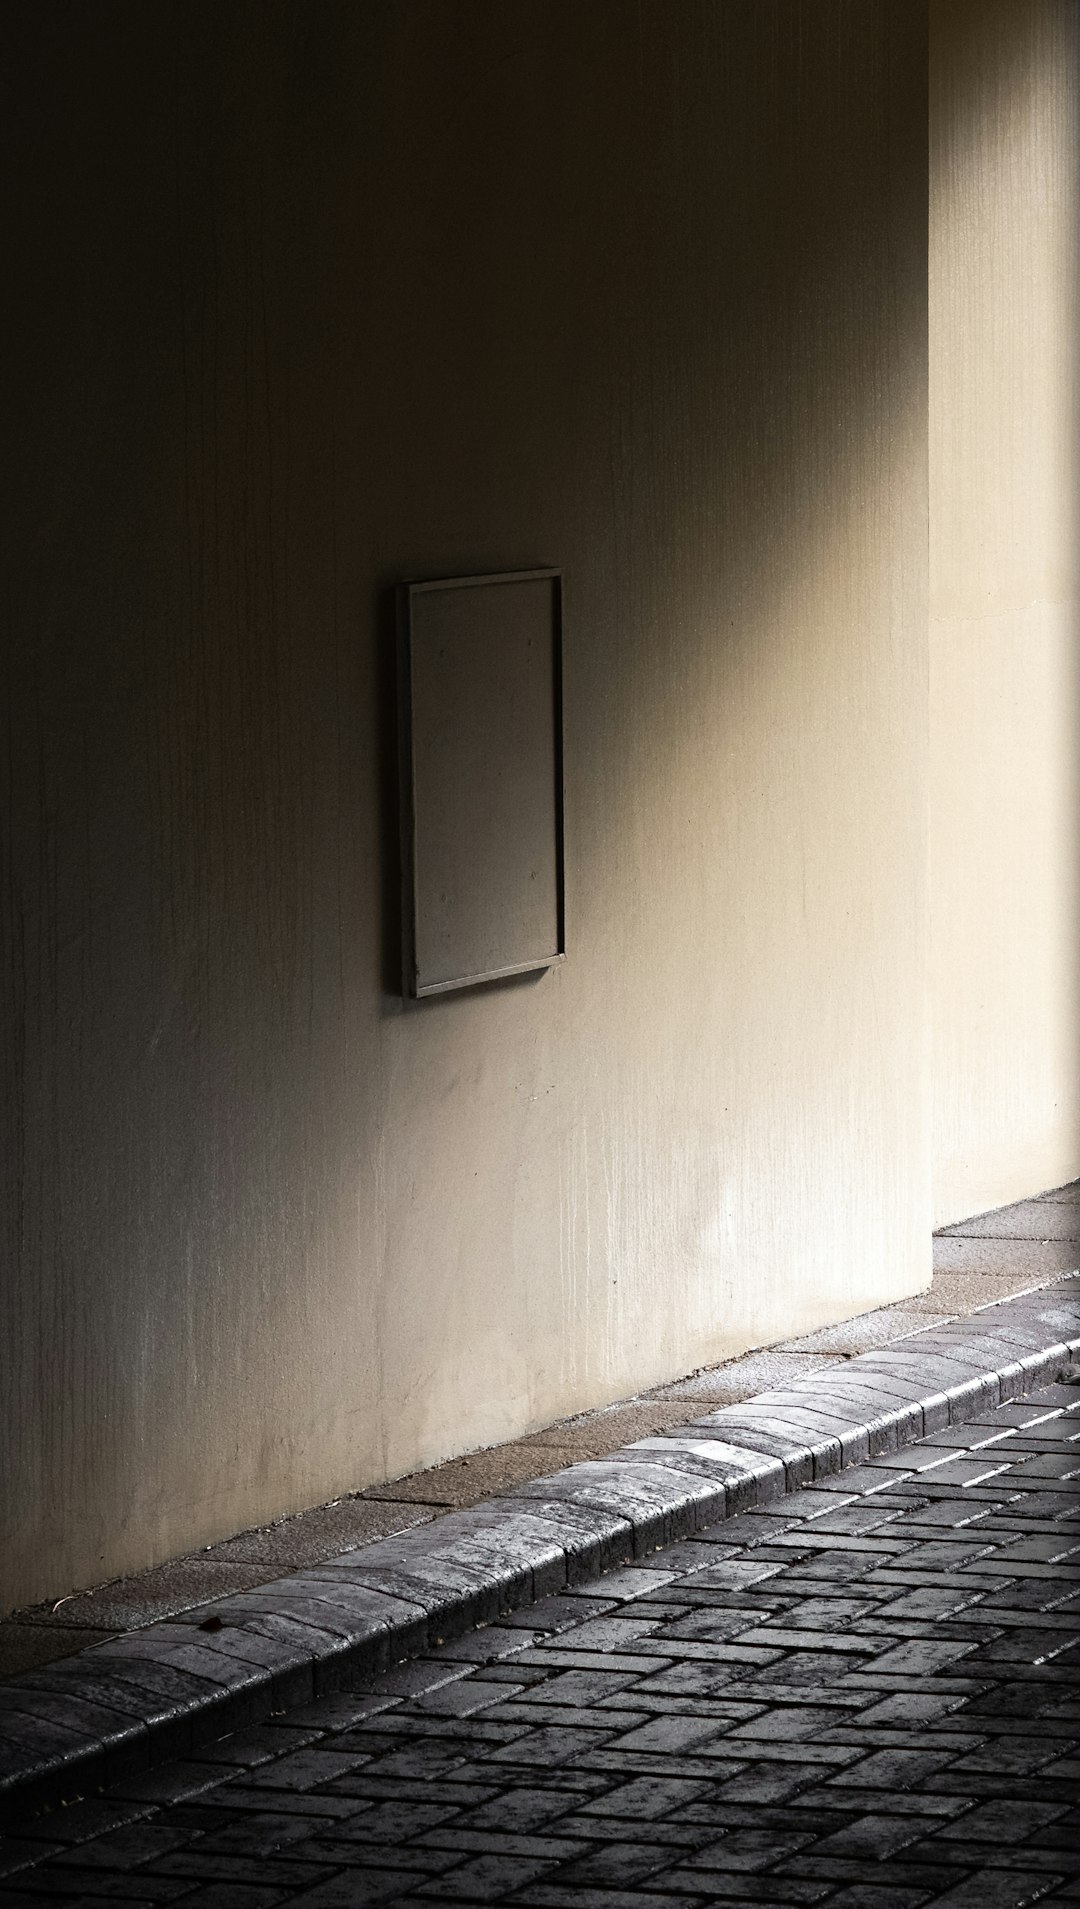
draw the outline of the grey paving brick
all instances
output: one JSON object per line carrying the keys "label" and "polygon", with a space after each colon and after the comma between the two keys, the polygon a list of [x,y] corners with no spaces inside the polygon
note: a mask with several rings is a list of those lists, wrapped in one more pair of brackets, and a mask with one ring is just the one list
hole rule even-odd
{"label": "grey paving brick", "polygon": [[[469,1676],[471,1669],[470,1663],[439,1653],[396,1665],[391,1669],[372,1677],[365,1685],[366,1692],[377,1697],[384,1696],[403,1699],[413,1697]],[[392,1727],[392,1720],[384,1718],[384,1725],[376,1727]],[[369,1711],[365,1715],[377,1714]]]}
{"label": "grey paving brick", "polygon": [[1021,1877],[1028,1882],[1042,1877],[1048,1885],[1080,1870],[1080,1861],[1071,1849],[1049,1849],[1030,1841],[1016,1848],[1000,1845],[990,1849],[983,1841],[968,1843],[957,1841],[949,1845],[950,1855],[962,1868],[972,1870],[981,1864]]}
{"label": "grey paving brick", "polygon": [[590,1610],[597,1616],[615,1608],[618,1601],[594,1597],[586,1599],[568,1592],[544,1597],[521,1611],[504,1613],[499,1620],[499,1629],[533,1631],[545,1637],[580,1623]]}
{"label": "grey paving brick", "polygon": [[829,1709],[809,1704],[762,1709],[759,1714],[733,1726],[730,1735],[733,1744],[742,1744],[744,1740],[758,1745],[763,1742],[798,1742],[813,1737],[835,1721],[835,1713]]}
{"label": "grey paving brick", "polygon": [[[872,1518],[923,1498],[982,1509],[993,1542],[868,1536],[837,1495],[813,1486],[788,1517],[765,1505],[688,1538],[602,1587],[562,1588],[542,1602],[394,1673],[370,1674],[363,1689],[307,1704],[290,1720],[264,1721],[197,1756],[135,1805],[154,1817],[88,1827],[97,1852],[80,1866],[42,1828],[36,1877],[84,1889],[85,1874],[153,1878],[199,1890],[278,1891],[277,1900],[390,1901],[574,1900],[738,1901],[859,1900],[858,1890],[937,1898],[979,1868],[1014,1887],[1028,1851],[1039,1890],[1072,1875],[1078,1734],[1068,1662],[1080,1570],[1044,1557],[1004,1564],[1027,1542],[1045,1547],[1071,1429],[1042,1440],[1024,1522],[986,1496],[984,1459],[956,1461],[962,1443],[941,1445],[942,1485],[903,1484],[902,1469],[873,1459],[854,1509],[877,1497]],[[130,1679],[163,1667],[134,1651],[111,1688],[138,1715],[147,1695]],[[319,1603],[327,1579],[304,1574],[286,1595]],[[476,1550],[449,1577],[475,1582]],[[405,1576],[404,1538],[395,1541],[399,1592]]]}
{"label": "grey paving brick", "polygon": [[[596,1890],[585,1887],[547,1883],[530,1885],[521,1890],[517,1900],[536,1909],[672,1909],[671,1894],[659,1894],[635,1888],[627,1892],[619,1890]],[[688,1909],[701,1909],[704,1899],[703,1895],[691,1894],[678,1897],[680,1904],[688,1905]]]}
{"label": "grey paving brick", "polygon": [[48,1856],[60,1856],[66,1847],[61,1841],[42,1838],[32,1839],[13,1835],[5,1838],[0,1847],[0,1880],[13,1878],[19,1871],[41,1864]]}
{"label": "grey paving brick", "polygon": [[688,1824],[678,1815],[669,1820],[654,1819],[635,1825],[616,1817],[586,1817],[576,1814],[562,1819],[558,1826],[560,1833],[582,1838],[582,1845],[621,1843],[629,1837],[669,1850],[669,1862],[680,1861],[688,1851],[701,1847],[715,1838],[715,1829],[710,1826]]}
{"label": "grey paving brick", "polygon": [[[899,1537],[936,1535],[937,1529],[960,1530],[987,1519],[1004,1501],[999,1498],[987,1502],[969,1494],[962,1498],[950,1496],[942,1498],[920,1491],[906,1500],[909,1507],[901,1510],[892,1534]],[[991,1527],[989,1533],[980,1535],[993,1535]]]}
{"label": "grey paving brick", "polygon": [[872,1655],[879,1640],[871,1634],[855,1633],[841,1629],[835,1630],[804,1628],[788,1628],[782,1623],[768,1623],[741,1632],[739,1643],[746,1648],[760,1647],[779,1651],[818,1652],[843,1656],[866,1657]]}
{"label": "grey paving brick", "polygon": [[739,1756],[745,1759],[752,1755],[756,1763],[766,1766],[777,1763],[789,1763],[805,1770],[809,1779],[857,1761],[862,1753],[857,1748],[818,1741],[810,1738],[787,1735],[754,1739],[752,1746],[747,1740],[729,1735],[715,1745],[706,1747],[706,1755]]}
{"label": "grey paving brick", "polygon": [[614,1672],[596,1669],[576,1669],[559,1672],[529,1692],[529,1700],[535,1699],[550,1703],[570,1704],[576,1706],[598,1703],[626,1692],[629,1687],[637,1688],[641,1681],[640,1674],[623,1671]]}
{"label": "grey paving brick", "polygon": [[[621,1599],[633,1599],[658,1590],[678,1577],[676,1572],[639,1566],[628,1566],[605,1574],[604,1585],[609,1596]],[[582,1587],[573,1594],[581,1596],[581,1590],[592,1587]]]}
{"label": "grey paving brick", "polygon": [[976,1807],[957,1822],[945,1826],[937,1833],[940,1840],[963,1838],[964,1842],[1009,1843],[1034,1836],[1066,1812],[1062,1806],[1049,1803],[1009,1801],[998,1799],[991,1803]]}
{"label": "grey paving brick", "polygon": [[563,1887],[583,1886],[604,1889],[622,1889],[658,1876],[673,1866],[672,1850],[669,1846],[631,1838],[629,1830],[625,1829],[619,1841],[607,1844],[560,1868],[559,1877]]}
{"label": "grey paving brick", "polygon": [[329,1746],[325,1748],[302,1749],[251,1770],[247,1780],[253,1790],[282,1790],[301,1793],[327,1784],[367,1759],[367,1751],[343,1751]]}
{"label": "grey paving brick", "polygon": [[153,1862],[186,1842],[189,1838],[188,1831],[157,1820],[145,1820],[105,1832],[78,1846],[78,1861],[84,1866],[107,1870],[125,1870]]}
{"label": "grey paving brick", "polygon": [[892,1691],[877,1701],[871,1701],[859,1711],[859,1722],[867,1728],[894,1724],[903,1730],[920,1730],[929,1724],[937,1724],[952,1710],[958,1710],[966,1701],[966,1694],[939,1688],[930,1688],[919,1691]]}
{"label": "grey paving brick", "polygon": [[875,1606],[875,1616],[886,1621],[903,1620],[927,1620],[933,1623],[965,1613],[982,1614],[985,1608],[985,1593],[978,1585],[966,1581],[951,1585],[925,1585],[905,1590]]}
{"label": "grey paving brick", "polygon": [[[1010,1452],[1010,1460],[1015,1468],[1012,1474],[1012,1482],[1017,1485],[1024,1485],[1033,1479],[1080,1480],[1080,1446],[1074,1450],[1063,1450],[1045,1449],[1032,1455],[1025,1454],[1018,1458]],[[998,1451],[1004,1454],[1008,1447],[999,1447]],[[1017,1446],[1022,1442],[1017,1438]]]}
{"label": "grey paving brick", "polygon": [[745,1609],[718,1607],[710,1603],[704,1607],[676,1617],[666,1622],[654,1634],[656,1645],[671,1649],[676,1656],[683,1642],[724,1641],[754,1629],[757,1621],[754,1613]]}
{"label": "grey paving brick", "polygon": [[1047,1664],[1066,1658],[1080,1642],[1075,1633],[1066,1628],[1056,1629],[1010,1627],[1006,1632],[979,1646],[971,1660],[972,1666],[978,1670],[990,1665],[1011,1663],[1036,1665]]}
{"label": "grey paving brick", "polygon": [[1024,1534],[1001,1548],[999,1561],[1003,1569],[1009,1571],[1022,1564],[1050,1564],[1080,1558],[1080,1531],[1063,1529],[1056,1531],[1047,1529],[1038,1535]]}
{"label": "grey paving brick", "polygon": [[693,1750],[722,1736],[730,1725],[727,1718],[669,1715],[656,1718],[620,1736],[616,1747],[622,1750],[658,1752]]}
{"label": "grey paving brick", "polygon": [[929,1900],[927,1891],[919,1887],[909,1888],[897,1888],[869,1883],[842,1888],[829,1897],[830,1909],[917,1909]]}
{"label": "grey paving brick", "polygon": [[965,1707],[965,1716],[973,1728],[979,1728],[1039,1720],[1040,1729],[1057,1704],[1060,1694],[1060,1686],[1052,1685],[999,1681],[985,1684],[980,1692],[970,1697]]}
{"label": "grey paving brick", "polygon": [[893,1857],[900,1851],[923,1839],[926,1827],[921,1820],[906,1816],[886,1815],[870,1811],[860,1816],[858,1820],[815,1841],[815,1853],[818,1857],[847,1856],[879,1862]]}
{"label": "grey paving brick", "polygon": [[843,1801],[849,1810],[855,1807],[875,1813],[923,1820],[925,1828],[933,1827],[934,1821],[957,1816],[971,1805],[971,1795],[938,1793],[924,1789],[892,1792],[886,1789],[875,1789],[858,1796],[850,1794],[840,1797],[829,1781],[801,1788],[790,1800],[791,1806],[799,1811],[836,1813],[838,1802]]}
{"label": "grey paving brick", "polygon": [[618,1732],[607,1720],[597,1713],[589,1726],[577,1728],[560,1724],[542,1725],[534,1730],[526,1730],[511,1743],[493,1752],[490,1762],[512,1764],[532,1769],[551,1767],[568,1760],[611,1740]]}
{"label": "grey paving brick", "polygon": [[749,1827],[727,1831],[720,1840],[691,1855],[682,1867],[682,1873],[692,1875],[704,1871],[750,1871],[770,1869],[782,1858],[789,1858],[815,1839],[811,1832],[794,1829],[783,1830],[772,1827]]}
{"label": "grey paving brick", "polygon": [[50,1897],[65,1901],[95,1899],[99,1907],[107,1899],[152,1903],[167,1903],[185,1895],[190,1885],[179,1879],[145,1874],[128,1876],[118,1870],[105,1873],[78,1862],[57,1862],[50,1871],[51,1888],[39,1889],[26,1873],[17,1878],[17,1887],[27,1892],[26,1899],[38,1904]]}
{"label": "grey paving brick", "polygon": [[294,1898],[297,1903],[305,1905],[305,1909],[364,1909],[364,1905],[389,1901],[401,1896],[408,1878],[400,1869],[372,1867],[361,1873],[350,1870],[317,1883]]}
{"label": "grey paving brick", "polygon": [[[760,1876],[741,1871],[729,1875],[713,1872],[709,1874],[710,1905],[729,1901],[766,1903],[773,1909],[787,1909],[791,1906],[819,1902],[827,1898],[830,1892],[829,1886],[790,1876],[779,1878],[767,1875]],[[677,1884],[678,1894],[674,1899],[681,1905],[688,1900],[686,1891],[695,1887],[693,1878],[680,1877]],[[669,1909],[673,1899],[670,1895],[666,1899]]]}
{"label": "grey paving brick", "polygon": [[640,1648],[636,1646],[605,1653],[602,1648],[574,1650],[572,1637],[561,1634],[557,1644],[548,1647],[542,1652],[523,1654],[522,1661],[527,1669],[537,1668],[546,1671],[562,1668],[571,1669],[624,1670],[643,1675],[664,1670],[670,1665],[673,1652],[661,1656],[650,1647],[648,1638]]}
{"label": "grey paving brick", "polygon": [[650,1675],[635,1685],[634,1698],[638,1705],[656,1704],[663,1709],[671,1699],[686,1698],[696,1703],[739,1676],[738,1666],[729,1663],[694,1660],[672,1664]]}
{"label": "grey paving brick", "polygon": [[615,1699],[601,1700],[593,1707],[553,1704],[517,1704],[512,1701],[500,1704],[496,1716],[500,1719],[510,1719],[518,1726],[515,1737],[526,1734],[529,1727],[538,1725],[592,1729],[603,1725],[613,1731],[624,1731],[644,1723],[652,1713],[644,1706],[632,1709],[619,1705]]}
{"label": "grey paving brick", "polygon": [[1023,1909],[1023,1905],[1038,1901],[1053,1884],[1054,1878],[1009,1876],[1000,1872],[979,1869],[977,1873],[972,1873],[935,1899],[935,1909]]}
{"label": "grey paving brick", "polygon": [[189,1909],[269,1909],[285,1900],[284,1890],[276,1886],[239,1884],[231,1882],[215,1882],[197,1887],[184,1897]]}
{"label": "grey paving brick", "polygon": [[523,1683],[517,1684],[500,1681],[470,1678],[463,1681],[440,1686],[415,1699],[415,1706],[426,1713],[448,1717],[475,1715],[496,1705],[502,1705],[516,1694],[527,1695],[528,1686]]}
{"label": "grey paving brick", "polygon": [[462,1862],[417,1893],[424,1897],[433,1897],[440,1900],[465,1900],[498,1903],[555,1868],[557,1859],[547,1856],[482,1855]]}
{"label": "grey paving brick", "polygon": [[748,1670],[740,1685],[728,1685],[722,1693],[726,1699],[741,1697],[762,1703],[786,1701],[780,1692],[789,1691],[793,1694],[788,1701],[798,1701],[799,1693],[811,1690],[819,1693],[819,1700],[844,1703],[858,1701],[829,1685],[840,1686],[850,1676],[853,1664],[867,1662],[865,1658],[837,1652],[790,1649],[767,1654],[768,1660],[763,1670]]}
{"label": "grey paving brick", "polygon": [[699,1780],[661,1777],[640,1777],[619,1785],[582,1805],[582,1813],[587,1818],[595,1816],[612,1816],[634,1820],[650,1820],[668,1816],[709,1793],[712,1785]]}
{"label": "grey paving brick", "polygon": [[[882,1563],[883,1554],[854,1546],[846,1548],[827,1546],[808,1553],[798,1567],[797,1583],[812,1585],[812,1595],[819,1595],[822,1584],[837,1585],[856,1584]],[[890,1560],[898,1555],[890,1550],[884,1557]],[[795,1568],[793,1559],[791,1569]]]}
{"label": "grey paving brick", "polygon": [[[124,1797],[90,1797],[26,1821],[20,1828],[24,1837],[74,1846],[124,1825],[142,1820],[151,1814],[151,1805]],[[0,1850],[7,1848],[7,1838],[0,1840]]]}
{"label": "grey paving brick", "polygon": [[[240,1730],[200,1747],[199,1762],[205,1765],[229,1766],[233,1768],[253,1768],[318,1740],[324,1733],[299,1721],[303,1710],[291,1713],[288,1721],[275,1719]],[[219,1767],[219,1778],[228,1774],[227,1769]]]}
{"label": "grey paving brick", "polygon": [[906,1535],[911,1541],[905,1545],[902,1557],[898,1551],[891,1559],[875,1560],[883,1568],[891,1563],[896,1568],[902,1568],[925,1581],[926,1573],[957,1572],[971,1567],[977,1576],[1003,1547],[1001,1539],[981,1526],[967,1525],[961,1538],[949,1540],[936,1536],[921,1536],[909,1527]]}
{"label": "grey paving brick", "polygon": [[895,1674],[918,1677],[929,1676],[957,1664],[975,1650],[975,1646],[959,1639],[923,1640],[913,1639],[901,1643],[872,1659],[874,1674],[879,1676]]}
{"label": "grey paving brick", "polygon": [[121,1779],[113,1788],[113,1793],[130,1798],[134,1804],[145,1806],[178,1803],[206,1793],[226,1782],[228,1773],[219,1764],[184,1760],[179,1760]]}
{"label": "grey paving brick", "polygon": [[865,1758],[857,1767],[844,1771],[831,1780],[834,1787],[855,1786],[866,1788],[905,1789],[935,1774],[954,1760],[955,1751],[898,1748],[878,1751]]}
{"label": "grey paving brick", "polygon": [[549,1787],[520,1784],[468,1811],[466,1819],[471,1827],[493,1831],[503,1830],[508,1834],[522,1834],[565,1816],[580,1802],[572,1793]]}
{"label": "grey paving brick", "polygon": [[426,1832],[457,1820],[461,1814],[460,1807],[444,1802],[431,1802],[420,1799],[382,1799],[368,1802],[343,1819],[335,1822],[333,1833],[337,1841],[353,1841],[369,1844],[401,1844]]}
{"label": "grey paving brick", "polygon": [[469,1747],[452,1742],[423,1740],[403,1747],[382,1747],[374,1744],[370,1768],[373,1773],[388,1777],[401,1777],[424,1783],[464,1763],[470,1755]]}
{"label": "grey paving brick", "polygon": [[555,1831],[549,1828],[542,1833],[513,1832],[501,1827],[491,1830],[464,1823],[446,1826],[426,1832],[409,1846],[410,1850],[453,1852],[466,1855],[504,1855],[518,1857],[541,1857],[552,1861],[577,1859],[586,1847],[585,1839],[568,1832],[564,1821]]}
{"label": "grey paving brick", "polygon": [[[934,1900],[964,1873],[964,1868],[956,1864],[924,1861],[919,1845],[913,1845],[889,1858],[886,1865],[874,1864],[877,1872],[887,1878],[890,1886],[920,1888],[927,1897]],[[802,1872],[813,1878],[848,1884],[865,1883],[871,1858],[835,1854],[820,1856],[812,1849],[803,1853]]]}
{"label": "grey paving brick", "polygon": [[717,1798],[723,1802],[739,1805],[765,1805],[785,1801],[792,1797],[812,1779],[804,1767],[768,1766],[755,1762],[721,1783],[716,1791]]}
{"label": "grey paving brick", "polygon": [[181,1810],[181,1821],[190,1822],[195,1818],[204,1829],[211,1830],[228,1822],[245,1820],[247,1816],[272,1814],[335,1821],[355,1815],[357,1804],[345,1796],[322,1791],[316,1795],[300,1790],[268,1792],[248,1784],[245,1778],[237,1778],[225,1789],[206,1799],[203,1806]]}
{"label": "grey paving brick", "polygon": [[[1017,1447],[1031,1452],[1050,1443],[1056,1444],[1063,1439],[1075,1438],[1080,1429],[1080,1423],[1070,1427],[1064,1424],[1061,1413],[1018,1403],[1002,1407],[987,1418],[976,1422],[974,1429],[986,1438],[1002,1439],[1011,1437]],[[951,1428],[959,1442],[963,1442],[964,1426]]]}
{"label": "grey paving brick", "polygon": [[1080,1794],[1080,1754],[1074,1753],[1080,1750],[1080,1744],[1074,1747],[1074,1752],[1064,1757],[1057,1756],[1057,1746],[1051,1751],[1051,1759],[1046,1762],[1041,1771],[1041,1778],[1045,1781],[1054,1780],[1059,1778],[1076,1786],[1074,1793]]}
{"label": "grey paving brick", "polygon": [[308,1857],[323,1864],[330,1870],[345,1870],[363,1876],[372,1866],[385,1865],[404,1871],[402,1888],[411,1890],[459,1865],[463,1859],[461,1852],[427,1848],[415,1842],[405,1845],[381,1845],[376,1849],[342,1837],[337,1832],[337,1827],[332,1825],[318,1831],[303,1843],[302,1848]]}
{"label": "grey paving brick", "polygon": [[312,1835],[321,1824],[332,1819],[281,1810],[268,1810],[247,1812],[233,1820],[226,1819],[220,1829],[207,1831],[199,1840],[196,1854],[205,1861],[211,1861],[219,1857],[262,1858],[301,1843]]}
{"label": "grey paving brick", "polygon": [[562,1632],[562,1648],[595,1652],[620,1651],[630,1643],[643,1637],[652,1639],[661,1622],[660,1615],[650,1611],[632,1608],[624,1615],[590,1617],[578,1611],[579,1620],[569,1632]]}

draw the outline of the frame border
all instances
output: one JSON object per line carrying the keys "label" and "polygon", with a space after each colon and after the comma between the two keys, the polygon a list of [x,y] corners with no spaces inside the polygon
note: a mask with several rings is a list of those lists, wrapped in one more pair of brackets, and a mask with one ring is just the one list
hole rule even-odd
{"label": "frame border", "polygon": [[[397,587],[399,817],[401,868],[401,993],[406,1000],[417,1000],[555,967],[566,959],[565,897],[563,693],[563,575],[560,567],[546,566],[538,568],[400,583]],[[555,784],[557,947],[553,954],[440,982],[420,985],[417,969],[416,820],[412,693],[413,659],[412,634],[412,602],[419,595],[452,589],[531,582],[550,581],[553,586],[553,665],[552,678]]]}

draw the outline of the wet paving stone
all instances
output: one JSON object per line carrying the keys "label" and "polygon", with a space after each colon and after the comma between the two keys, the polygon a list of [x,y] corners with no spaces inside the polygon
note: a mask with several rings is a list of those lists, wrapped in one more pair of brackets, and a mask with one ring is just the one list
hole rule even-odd
{"label": "wet paving stone", "polygon": [[847,1499],[816,1486],[651,1554],[646,1562],[552,1597],[397,1668],[201,1747],[197,1756],[119,1779],[108,1792],[22,1823],[0,1846],[0,1909],[29,1904],[184,1903],[195,1909],[507,1903],[527,1909],[686,1909],[686,1905],[824,1903],[835,1909],[1018,1909],[1027,1902],[1080,1903],[1080,1394],[1059,1385],[908,1449],[903,1477],[894,1453],[850,1471]]}

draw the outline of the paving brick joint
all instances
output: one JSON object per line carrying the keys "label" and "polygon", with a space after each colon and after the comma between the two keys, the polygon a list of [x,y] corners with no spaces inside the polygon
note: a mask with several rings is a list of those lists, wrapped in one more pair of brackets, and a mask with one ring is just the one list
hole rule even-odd
{"label": "paving brick joint", "polygon": [[269,1715],[169,1762],[114,1778],[100,1793],[24,1820],[0,1845],[0,1909],[49,1903],[185,1904],[192,1909],[508,1903],[536,1909],[702,1909],[714,1904],[830,1904],[835,1909],[1017,1909],[1026,1902],[1080,1902],[1080,1390],[1054,1383],[884,1451],[708,1526],[590,1581],[567,1587],[341,1690]]}

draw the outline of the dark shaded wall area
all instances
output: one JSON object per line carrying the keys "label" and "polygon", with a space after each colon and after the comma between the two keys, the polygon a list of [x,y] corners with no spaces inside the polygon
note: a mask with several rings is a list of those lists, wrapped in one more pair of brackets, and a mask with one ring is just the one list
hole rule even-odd
{"label": "dark shaded wall area", "polygon": [[[2,854],[4,1139],[0,1391],[0,1602],[56,1595],[926,1284],[926,39],[923,7],[852,0],[369,0],[46,3],[10,20],[2,125],[14,227],[6,274]],[[403,1011],[396,994],[392,653],[385,594],[395,579],[547,564],[564,567],[568,961],[556,974]]]}

